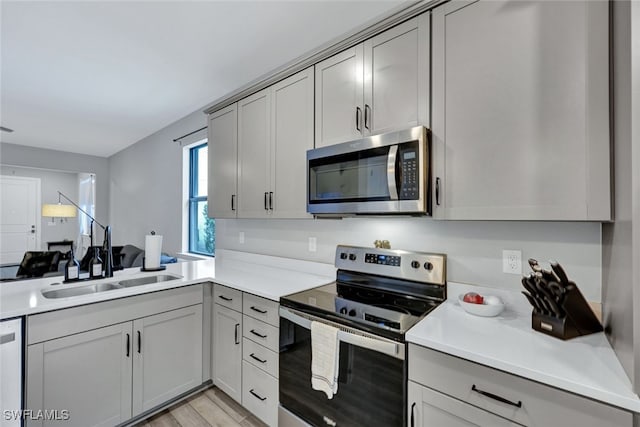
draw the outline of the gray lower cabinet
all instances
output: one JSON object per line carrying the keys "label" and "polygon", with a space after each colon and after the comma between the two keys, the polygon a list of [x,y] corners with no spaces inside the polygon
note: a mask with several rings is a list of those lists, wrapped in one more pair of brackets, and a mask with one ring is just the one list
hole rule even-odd
{"label": "gray lower cabinet", "polygon": [[212,352],[214,360],[213,366],[214,384],[236,401],[241,402],[242,398],[241,388],[242,384],[242,313],[218,304],[213,304],[212,314],[213,322],[213,350]]}
{"label": "gray lower cabinet", "polygon": [[66,309],[27,317],[26,386],[26,408],[35,411],[58,410],[57,419],[27,419],[27,426],[115,426],[168,401],[202,384],[202,284],[188,287]]}
{"label": "gray lower cabinet", "polygon": [[408,399],[410,403],[409,412],[409,426],[414,427],[470,427],[474,426],[483,427],[503,427],[520,425],[469,404],[453,398],[409,380],[408,389]]}
{"label": "gray lower cabinet", "polygon": [[133,336],[135,350],[133,354],[133,417],[161,404],[180,394],[196,387],[202,383],[202,305],[197,305],[135,320],[133,324]]}
{"label": "gray lower cabinet", "polygon": [[410,343],[408,355],[408,402],[407,413],[408,425],[413,427],[504,426],[524,425],[534,427],[570,425],[585,427],[631,427],[633,423],[632,413],[510,374]]}
{"label": "gray lower cabinet", "polygon": [[611,219],[609,110],[608,5],[607,1],[523,2],[507,0],[480,1],[455,0],[436,7],[432,13],[432,94],[433,210],[435,218],[469,220],[573,220],[606,221]]}

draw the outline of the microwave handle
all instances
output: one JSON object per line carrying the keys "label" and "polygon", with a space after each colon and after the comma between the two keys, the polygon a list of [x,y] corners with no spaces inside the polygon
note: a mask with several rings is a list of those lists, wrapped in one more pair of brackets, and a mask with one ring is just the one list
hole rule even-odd
{"label": "microwave handle", "polygon": [[391,145],[389,151],[387,161],[387,179],[389,195],[391,200],[398,200],[398,193],[396,177],[396,162],[398,149],[398,145]]}

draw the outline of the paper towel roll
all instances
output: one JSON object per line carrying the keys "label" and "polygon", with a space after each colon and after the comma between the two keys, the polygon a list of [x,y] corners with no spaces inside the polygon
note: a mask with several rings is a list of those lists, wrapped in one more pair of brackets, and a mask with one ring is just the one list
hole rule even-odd
{"label": "paper towel roll", "polygon": [[156,269],[160,267],[160,263],[162,243],[162,235],[145,235],[145,252],[144,269]]}

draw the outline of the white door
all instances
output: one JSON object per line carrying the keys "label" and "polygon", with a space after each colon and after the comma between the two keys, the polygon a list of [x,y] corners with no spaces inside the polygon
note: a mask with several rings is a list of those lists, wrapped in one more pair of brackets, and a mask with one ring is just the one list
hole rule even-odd
{"label": "white door", "polygon": [[26,251],[40,250],[40,233],[39,229],[40,219],[40,178],[5,176],[0,176],[0,264],[19,263]]}

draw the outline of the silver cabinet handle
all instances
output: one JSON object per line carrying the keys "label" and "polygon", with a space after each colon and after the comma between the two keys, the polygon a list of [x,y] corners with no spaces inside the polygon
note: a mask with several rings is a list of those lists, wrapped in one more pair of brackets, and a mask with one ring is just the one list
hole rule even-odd
{"label": "silver cabinet handle", "polygon": [[5,334],[0,336],[0,345],[8,343],[15,341],[15,333],[12,332],[12,333]]}

